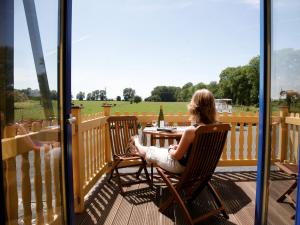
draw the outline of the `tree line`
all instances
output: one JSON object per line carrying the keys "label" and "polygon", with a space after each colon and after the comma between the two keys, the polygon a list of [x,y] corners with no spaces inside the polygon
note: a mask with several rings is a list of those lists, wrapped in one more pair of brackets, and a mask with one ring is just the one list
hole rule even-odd
{"label": "tree line", "polygon": [[232,99],[233,104],[248,105],[258,105],[259,99],[258,97],[259,93],[259,56],[258,56],[251,59],[247,65],[235,67],[229,67],[225,69],[221,72],[219,82],[213,81],[208,84],[201,82],[194,85],[192,82],[188,82],[181,87],[169,86],[158,86],[153,89],[150,96],[144,99],[145,101],[164,102],[185,102],[190,100],[194,91],[200,89],[205,88],[210,90],[214,94],[215,98],[228,98]]}
{"label": "tree line", "polygon": [[[90,93],[88,93],[86,97],[85,94],[86,93],[81,91],[76,95],[76,99],[80,100],[84,100],[86,98],[87,101],[92,101],[96,100],[105,101],[112,101],[115,99],[108,99],[106,95],[106,90],[95,90]],[[136,95],[135,90],[131,88],[125,88],[123,91],[123,100],[125,101],[129,101],[132,103],[138,103],[142,101],[142,99],[140,96]],[[116,99],[117,101],[121,101],[122,100],[121,96],[117,96]]]}
{"label": "tree line", "polygon": [[[259,85],[259,56],[258,56],[251,59],[247,65],[235,67],[228,67],[221,72],[219,76],[220,78],[219,82],[213,81],[208,84],[202,82],[195,84],[188,82],[181,87],[171,86],[157,86],[151,91],[151,95],[143,100],[143,101],[162,102],[185,102],[190,100],[195,90],[205,88],[210,90],[214,94],[215,98],[227,98],[232,99],[232,104],[249,105],[258,105]],[[134,89],[130,88],[125,88],[123,91],[123,100],[137,103],[142,101],[142,98],[136,94]],[[107,99],[106,92],[105,90],[96,90],[86,95],[86,100],[114,100],[112,99]],[[85,100],[85,93],[81,91],[75,96],[79,100]],[[121,96],[117,96],[115,100],[122,101]]]}
{"label": "tree line", "polygon": [[[14,94],[14,101],[17,102],[23,102],[29,100],[39,100],[41,99],[41,95],[39,90],[37,89],[25,88],[27,89],[14,89],[13,96]],[[57,90],[50,90],[50,96],[51,100],[57,100],[58,96],[58,94]]]}

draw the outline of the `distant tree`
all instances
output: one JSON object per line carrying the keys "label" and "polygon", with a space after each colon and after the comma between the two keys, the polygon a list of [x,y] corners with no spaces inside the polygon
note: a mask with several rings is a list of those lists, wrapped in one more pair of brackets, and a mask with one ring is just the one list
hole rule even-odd
{"label": "distant tree", "polygon": [[123,96],[125,101],[127,101],[132,100],[135,95],[135,90],[131,88],[125,88],[123,91]]}
{"label": "distant tree", "polygon": [[29,98],[31,95],[32,89],[30,88],[26,88],[28,89],[24,89],[18,90],[23,93]]}
{"label": "distant tree", "polygon": [[116,99],[117,101],[121,101],[121,97],[119,96],[117,96]]}
{"label": "distant tree", "polygon": [[99,97],[101,101],[107,100],[106,91],[107,90],[99,90]]}
{"label": "distant tree", "polygon": [[19,90],[14,90],[14,94],[13,92],[14,97],[14,101],[17,102],[23,102],[28,100],[28,96],[26,94]]}
{"label": "distant tree", "polygon": [[86,100],[91,101],[92,99],[92,94],[90,93],[88,93],[86,99]]}
{"label": "distant tree", "polygon": [[80,100],[80,101],[84,100],[85,96],[85,93],[81,91],[76,95],[76,99]]}
{"label": "distant tree", "polygon": [[142,98],[141,97],[136,95],[136,97],[135,95],[133,99],[134,103],[138,103],[142,101]]}
{"label": "distant tree", "polygon": [[259,58],[255,57],[248,64],[244,66],[233,67],[229,67],[223,70],[220,75],[219,90],[220,95],[224,98],[231,98],[234,104],[247,105],[258,105],[259,81]]}
{"label": "distant tree", "polygon": [[203,89],[207,89],[207,85],[205,83],[201,82],[197,84],[194,86],[194,88],[193,93],[194,91],[195,90]]}
{"label": "distant tree", "polygon": [[207,86],[206,88],[212,92],[215,98],[221,98],[221,96],[218,83],[215,81],[211,81]]}
{"label": "distant tree", "polygon": [[194,88],[193,83],[189,82],[184,85],[183,86],[180,92],[180,95],[178,96],[181,101],[189,101],[191,98],[194,91]]}
{"label": "distant tree", "polygon": [[100,96],[100,91],[98,90],[94,90],[93,92],[92,90],[91,99],[94,100],[99,100]]}
{"label": "distant tree", "polygon": [[258,106],[259,98],[259,84],[260,66],[260,58],[261,57],[257,56],[253,58],[252,58],[249,63],[248,66],[248,71],[247,76],[251,87],[250,92],[250,103],[253,104],[257,104]]}
{"label": "distant tree", "polygon": [[[158,101],[169,102],[176,102],[177,100],[177,94],[180,89],[179,87],[171,86],[156,86],[151,93],[151,96],[158,96],[160,100]],[[154,99],[156,98],[152,98],[152,100]]]}

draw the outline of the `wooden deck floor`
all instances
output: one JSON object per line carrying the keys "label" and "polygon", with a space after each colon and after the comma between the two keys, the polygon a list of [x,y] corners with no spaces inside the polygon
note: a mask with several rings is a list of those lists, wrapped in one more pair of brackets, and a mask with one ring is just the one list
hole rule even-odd
{"label": "wooden deck floor", "polygon": [[[158,212],[159,203],[163,202],[168,192],[159,179],[155,179],[155,188],[151,189],[145,184],[134,185],[127,188],[124,196],[120,195],[118,189],[116,182],[107,183],[104,177],[96,186],[90,194],[86,203],[86,209],[84,213],[76,215],[75,220],[76,225],[102,224],[107,225],[184,225],[186,224],[179,209],[175,206],[164,214]],[[212,217],[200,224],[222,224],[226,225],[237,224],[245,225],[250,224],[254,224],[255,196],[256,188],[256,172],[246,171],[248,172],[221,172],[214,175],[212,183],[219,193],[225,204],[226,209],[230,217],[228,221],[219,216]],[[294,220],[291,220],[294,210],[289,203],[277,203],[276,199],[288,186],[292,182],[291,178],[281,172],[277,171],[271,173],[270,198],[268,223],[276,225],[286,224],[294,224]],[[194,213],[200,214],[212,207],[209,195],[204,191],[195,201],[191,206],[190,210]]]}

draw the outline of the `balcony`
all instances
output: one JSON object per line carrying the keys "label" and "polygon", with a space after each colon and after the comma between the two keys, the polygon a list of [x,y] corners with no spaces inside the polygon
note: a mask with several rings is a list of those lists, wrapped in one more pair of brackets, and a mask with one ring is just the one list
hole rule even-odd
{"label": "balcony", "polygon": [[[77,224],[184,224],[180,213],[175,207],[166,215],[158,213],[158,205],[168,193],[158,178],[155,182],[154,189],[150,189],[145,185],[137,185],[128,187],[126,195],[121,196],[114,181],[110,183],[106,183],[106,173],[110,170],[111,152],[106,121],[111,112],[107,111],[93,115],[81,115],[81,108],[74,108],[72,114],[76,117],[76,121],[72,128],[72,139],[74,186],[74,198]],[[6,197],[10,203],[8,213],[16,219],[18,223],[30,224],[35,223],[59,223],[61,217],[60,212],[61,203],[60,176],[60,163],[56,154],[56,147],[34,151],[23,144],[23,140],[30,136],[48,136],[56,132],[55,127],[49,130],[43,128],[50,124],[48,120],[41,123],[37,122],[29,124],[31,132],[25,135],[11,136],[2,140],[3,146],[4,174],[11,179],[5,180],[5,184],[8,189]],[[214,217],[210,218],[210,224],[253,224],[254,218],[257,152],[258,146],[258,114],[224,114],[218,116],[219,121],[231,124],[231,129],[216,172],[212,182],[221,194],[231,219],[223,222],[221,217]],[[299,114],[288,114],[284,107],[278,114],[272,116],[272,135],[271,158],[272,162],[283,161],[295,163],[298,145],[298,136],[300,121]],[[292,181],[293,178],[279,171],[274,166],[271,175],[271,190],[270,203],[273,207],[269,213],[271,224],[293,223],[291,217],[295,211],[286,203],[277,203],[276,199]],[[189,125],[187,113],[165,115],[165,120],[171,125]],[[210,205],[208,198],[204,191],[197,201],[196,207],[191,207],[198,213],[206,209],[203,205]],[[158,116],[147,113],[136,114],[142,128]],[[7,134],[15,132],[6,129]],[[41,187],[46,187],[43,195]],[[162,145],[166,145],[171,143],[156,143]]]}

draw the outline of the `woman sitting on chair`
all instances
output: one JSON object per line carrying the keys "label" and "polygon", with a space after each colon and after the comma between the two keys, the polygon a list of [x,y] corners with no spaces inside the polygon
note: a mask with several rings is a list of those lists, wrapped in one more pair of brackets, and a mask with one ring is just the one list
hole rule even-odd
{"label": "woman sitting on chair", "polygon": [[189,113],[191,114],[190,120],[195,122],[196,124],[187,128],[184,132],[180,141],[179,144],[170,145],[169,148],[161,148],[153,146],[143,146],[139,141],[138,135],[133,137],[130,144],[131,152],[138,155],[142,156],[149,163],[155,163],[162,168],[173,173],[182,173],[186,166],[188,159],[190,150],[192,146],[193,141],[195,137],[195,131],[197,127],[203,125],[212,124],[216,122],[216,115],[215,100],[213,94],[209,90],[205,89],[201,89],[196,91],[193,95],[191,100],[188,106]]}

